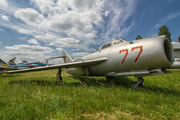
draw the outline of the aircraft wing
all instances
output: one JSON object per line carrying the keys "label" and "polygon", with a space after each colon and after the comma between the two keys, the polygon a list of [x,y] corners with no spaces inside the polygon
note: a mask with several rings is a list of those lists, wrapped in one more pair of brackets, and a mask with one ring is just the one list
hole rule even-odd
{"label": "aircraft wing", "polygon": [[1,74],[8,70],[17,70],[17,68],[14,68],[6,66],[1,66],[0,64],[0,74]]}
{"label": "aircraft wing", "polygon": [[0,69],[5,69],[12,70],[16,68],[14,68],[9,66],[5,66],[0,64]]}
{"label": "aircraft wing", "polygon": [[4,72],[8,74],[19,73],[27,72],[36,71],[47,70],[51,69],[66,68],[80,67],[84,67],[93,66],[101,63],[107,60],[107,59],[106,57],[102,57],[100,58],[89,60],[82,61],[84,60],[73,62],[67,63],[54,65],[41,67],[33,68],[18,70],[8,71]]}
{"label": "aircraft wing", "polygon": [[0,69],[10,69],[10,67],[2,66],[0,66]]}

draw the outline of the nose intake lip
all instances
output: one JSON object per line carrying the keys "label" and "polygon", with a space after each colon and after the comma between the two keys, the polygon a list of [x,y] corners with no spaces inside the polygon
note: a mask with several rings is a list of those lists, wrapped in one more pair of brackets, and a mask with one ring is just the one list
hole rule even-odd
{"label": "nose intake lip", "polygon": [[172,65],[174,62],[174,52],[171,42],[167,39],[165,39],[164,44],[164,51],[167,59]]}

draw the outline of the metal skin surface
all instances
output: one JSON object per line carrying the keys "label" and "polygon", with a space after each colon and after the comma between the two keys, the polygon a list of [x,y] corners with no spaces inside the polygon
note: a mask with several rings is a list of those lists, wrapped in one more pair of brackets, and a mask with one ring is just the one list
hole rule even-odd
{"label": "metal skin surface", "polygon": [[87,75],[87,73],[84,69],[88,70],[88,75],[91,76],[123,76],[132,75],[140,77],[151,75],[151,70],[160,69],[164,69],[170,66],[174,61],[174,54],[172,46],[170,42],[164,37],[154,37],[150,38],[143,39],[137,40],[135,40],[131,42],[125,41],[121,43],[114,45],[115,38],[113,41],[111,45],[111,47],[108,47],[91,54],[81,58],[84,60],[90,60],[95,59],[99,57],[107,57],[108,59],[102,63],[99,64],[94,66],[90,66],[85,68],[69,68],[65,70],[67,72],[75,75],[80,72],[80,75]]}

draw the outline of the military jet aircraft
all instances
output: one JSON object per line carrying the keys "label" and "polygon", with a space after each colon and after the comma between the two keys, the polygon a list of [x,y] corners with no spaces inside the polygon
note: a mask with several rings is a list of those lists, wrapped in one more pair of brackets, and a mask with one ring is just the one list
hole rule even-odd
{"label": "military jet aircraft", "polygon": [[8,74],[35,71],[53,69],[58,69],[57,76],[57,84],[62,82],[61,71],[62,68],[65,68],[65,72],[69,73],[73,75],[88,76],[106,76],[107,79],[111,78],[115,76],[134,76],[136,77],[138,81],[134,83],[133,82],[134,88],[141,87],[144,80],[143,77],[148,76],[157,75],[165,73],[165,69],[172,65],[174,61],[174,52],[171,43],[167,38],[166,40],[166,36],[160,36],[158,37],[154,37],[131,41],[130,42],[120,38],[114,39],[105,43],[95,52],[89,55],[85,56],[80,59],[73,60],[65,51],[62,52],[62,56],[60,57],[64,59],[64,64],[59,64],[48,66],[19,70],[9,71],[5,72]]}

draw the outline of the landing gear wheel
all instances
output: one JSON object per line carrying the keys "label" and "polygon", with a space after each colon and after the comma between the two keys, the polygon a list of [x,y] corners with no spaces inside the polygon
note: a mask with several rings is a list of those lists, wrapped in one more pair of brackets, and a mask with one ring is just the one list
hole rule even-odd
{"label": "landing gear wheel", "polygon": [[137,82],[133,82],[129,85],[133,88],[136,89],[138,87],[139,88],[143,88],[143,83],[144,79],[142,77],[138,78],[138,80]]}
{"label": "landing gear wheel", "polygon": [[[144,86],[142,85],[142,83],[138,85],[137,87],[136,86],[138,82],[133,82],[130,84],[130,87],[135,88],[136,89],[138,86],[139,88],[143,88]],[[135,88],[136,87],[136,88]]]}

